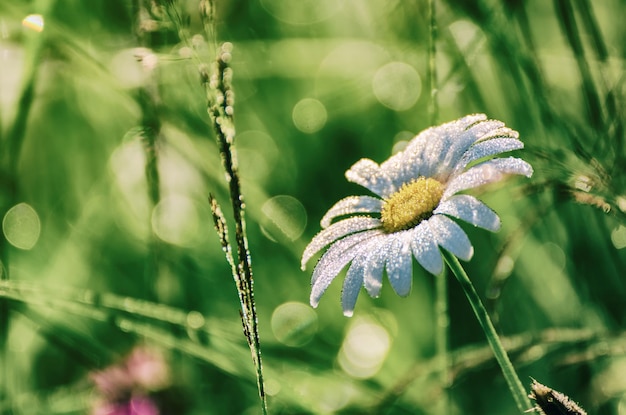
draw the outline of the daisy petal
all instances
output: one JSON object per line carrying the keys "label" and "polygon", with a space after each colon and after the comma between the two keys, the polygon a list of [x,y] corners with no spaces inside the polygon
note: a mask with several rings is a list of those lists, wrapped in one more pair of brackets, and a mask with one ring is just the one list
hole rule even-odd
{"label": "daisy petal", "polygon": [[344,315],[348,317],[352,316],[359,292],[363,283],[363,279],[365,264],[363,255],[358,255],[353,261],[347,273],[343,284],[341,301]]}
{"label": "daisy petal", "polygon": [[479,114],[471,114],[453,121],[448,122],[435,127],[430,128],[424,131],[434,130],[438,132],[438,135],[449,137],[448,140],[453,139],[457,139],[459,135],[476,125],[487,120],[487,116],[484,114],[477,113]]}
{"label": "daisy petal", "polygon": [[529,178],[533,175],[533,169],[531,165],[525,161],[521,159],[513,157],[508,157],[506,158],[501,158],[490,160],[482,164],[488,163],[492,165],[502,172],[506,174],[514,174],[523,175]]}
{"label": "daisy petal", "polygon": [[411,236],[411,246],[413,254],[422,267],[432,274],[438,275],[443,270],[443,263],[440,251],[437,246],[435,237],[429,225],[429,221],[422,221],[418,226],[410,230]]}
{"label": "daisy petal", "polygon": [[371,237],[379,233],[379,231],[368,231],[349,236],[337,242],[328,249],[316,266],[312,276],[312,286],[310,302],[313,307],[316,307],[322,295],[336,276],[354,257],[360,253],[363,247],[361,243]]}
{"label": "daisy petal", "polygon": [[498,231],[501,223],[497,214],[485,204],[474,197],[470,195],[463,194],[454,196],[443,202],[433,211],[434,215],[443,214],[455,217],[478,227],[494,232]]}
{"label": "daisy petal", "polygon": [[386,267],[389,281],[395,292],[400,296],[406,296],[410,293],[412,282],[412,260],[411,241],[406,237],[411,234],[407,232],[402,232],[394,236],[387,256]]}
{"label": "daisy petal", "polygon": [[335,241],[342,238],[347,235],[372,229],[379,227],[381,224],[379,219],[363,216],[357,216],[340,221],[333,224],[316,235],[307,246],[304,251],[302,256],[301,265],[302,270],[304,270],[307,262],[318,252],[325,247]]}
{"label": "daisy petal", "polygon": [[467,235],[458,224],[449,218],[443,215],[434,215],[429,219],[429,223],[434,234],[437,235],[438,244],[452,254],[463,260],[468,261],[472,258],[474,250],[472,245]]}
{"label": "daisy petal", "polygon": [[484,141],[482,141],[472,146],[462,157],[455,169],[455,172],[461,172],[466,166],[472,162],[482,158],[491,156],[505,152],[521,149],[525,146],[520,140],[513,138],[495,138]]}
{"label": "daisy petal", "polygon": [[503,125],[496,129],[490,131],[481,137],[479,141],[480,142],[496,138],[510,138],[519,139],[519,134],[518,132],[507,127]]}
{"label": "daisy petal", "polygon": [[[452,137],[446,137],[448,140],[439,140],[443,146],[439,151],[438,156],[434,158],[433,165],[429,167],[428,172],[433,176],[446,180],[451,172],[456,169],[456,167],[463,156],[469,149],[487,133],[505,125],[501,121],[483,120],[474,124],[465,130],[452,131],[448,134]],[[458,124],[457,128],[464,124]]]}
{"label": "daisy petal", "polygon": [[405,182],[413,178],[421,176],[429,177],[436,176],[445,179],[449,173],[454,167],[462,155],[479,137],[465,131],[473,125],[487,119],[485,114],[474,114],[439,126],[430,128],[420,133],[410,142],[402,153],[405,159],[404,163],[405,167],[398,179]]}
{"label": "daisy petal", "polygon": [[322,228],[326,228],[331,224],[332,220],[340,216],[342,216],[357,213],[376,213],[380,212],[382,208],[383,200],[369,196],[350,196],[341,200],[331,207],[321,220],[321,224]]}
{"label": "daisy petal", "polygon": [[361,159],[352,166],[345,174],[348,181],[361,185],[374,193],[382,197],[396,190],[391,182],[391,181],[377,163],[369,159]]}
{"label": "daisy petal", "polygon": [[518,174],[530,177],[533,172],[532,167],[526,162],[518,158],[511,157],[507,158],[501,158],[489,160],[472,167],[465,172],[453,178],[448,185],[442,197],[443,200],[461,191],[473,188],[498,181],[504,178],[504,174]]}
{"label": "daisy petal", "polygon": [[[389,192],[387,192],[382,196],[386,198],[392,194],[395,190],[400,188],[405,183],[418,176],[416,172],[422,164],[421,159],[423,150],[426,145],[420,145],[415,148],[415,151],[412,151],[408,148],[401,152],[397,153],[381,164],[380,168],[391,181],[393,185]],[[426,138],[422,133],[411,141],[411,144]]]}
{"label": "daisy petal", "polygon": [[[433,129],[446,138],[442,140],[448,142],[454,149],[466,149],[486,133],[491,127],[491,123],[495,121],[489,121],[488,122],[486,114],[473,114],[451,122],[442,125]],[[496,121],[502,125],[505,124]],[[448,150],[447,146],[445,149]]]}
{"label": "daisy petal", "polygon": [[[467,115],[457,120],[447,123],[452,124],[458,125],[463,131],[478,123],[487,120],[487,115],[480,113],[476,113],[478,114],[473,114]],[[443,124],[446,125],[448,124]]]}
{"label": "daisy petal", "polygon": [[375,298],[380,295],[380,291],[383,286],[383,270],[385,267],[385,259],[387,255],[388,249],[386,245],[389,240],[384,233],[372,239],[372,245],[368,249],[367,254],[363,260],[365,267],[363,271],[363,285],[370,297]]}
{"label": "daisy petal", "polygon": [[494,131],[497,131],[503,127],[504,127],[504,123],[500,121],[494,120],[488,120],[484,119],[479,122],[475,123],[463,132],[461,140],[464,141],[470,141],[474,143],[485,139],[486,136],[490,136]]}
{"label": "daisy petal", "polygon": [[330,276],[334,278],[341,270],[347,264],[359,253],[359,248],[362,247],[362,243],[382,231],[372,230],[361,232],[350,235],[332,244],[319,260],[315,266],[312,275],[311,282],[313,285],[317,283],[319,278]]}

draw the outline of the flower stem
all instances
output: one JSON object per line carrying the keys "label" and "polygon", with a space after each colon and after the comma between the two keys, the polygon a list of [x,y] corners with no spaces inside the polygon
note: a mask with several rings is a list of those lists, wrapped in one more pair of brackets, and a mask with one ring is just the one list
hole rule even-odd
{"label": "flower stem", "polygon": [[523,413],[527,412],[532,406],[527,396],[527,394],[498,336],[489,316],[472,283],[457,258],[453,255],[443,250],[443,254],[446,262],[454,274],[461,285],[486,336],[490,346],[500,367],[518,408]]}
{"label": "flower stem", "polygon": [[449,413],[448,398],[449,400],[448,389],[450,385],[448,347],[448,332],[449,328],[448,305],[448,285],[447,281],[448,275],[445,271],[436,277],[435,296],[436,332],[436,355],[438,363],[439,378],[442,389],[444,393],[440,408],[441,413],[445,414]]}
{"label": "flower stem", "polygon": [[438,103],[437,96],[438,92],[437,79],[436,54],[436,41],[437,33],[435,0],[429,0],[429,47],[428,78],[430,95],[429,108],[430,125],[436,125],[438,117]]}

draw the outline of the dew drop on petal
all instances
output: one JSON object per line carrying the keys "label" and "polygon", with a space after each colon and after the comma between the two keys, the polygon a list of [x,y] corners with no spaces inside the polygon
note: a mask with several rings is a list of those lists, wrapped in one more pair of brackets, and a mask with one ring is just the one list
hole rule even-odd
{"label": "dew drop on petal", "polygon": [[39,238],[41,230],[41,225],[39,217],[36,211],[29,205],[25,203],[19,203],[8,210],[5,215],[2,222],[2,228],[5,238],[9,243],[17,248],[25,250],[29,250],[33,248],[37,242]]}

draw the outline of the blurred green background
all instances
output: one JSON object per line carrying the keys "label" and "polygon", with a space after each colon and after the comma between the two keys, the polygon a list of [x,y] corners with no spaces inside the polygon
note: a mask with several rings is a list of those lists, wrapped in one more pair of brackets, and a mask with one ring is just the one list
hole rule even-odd
{"label": "blurred green background", "polygon": [[[366,191],[344,180],[344,171],[363,156],[382,163],[399,144],[430,125],[428,71],[429,14],[427,1],[373,0],[216,0],[214,38],[205,37],[196,0],[0,0],[0,204],[3,221],[0,340],[3,345],[0,414],[89,414],[96,395],[88,374],[119,361],[138,343],[162,349],[171,368],[171,385],[159,399],[172,403],[169,414],[260,414],[252,361],[241,328],[237,293],[213,227],[207,196],[213,192],[230,218],[228,194],[197,68],[214,60],[216,43],[231,42],[235,95],[236,144],[245,202],[270,414],[515,414],[515,405],[461,289],[449,275],[451,385],[444,388],[437,373],[433,277],[416,266],[412,295],[399,299],[386,284],[379,300],[361,293],[353,319],[341,316],[340,281],[333,283],[316,311],[308,306],[310,271],[299,270],[300,256],[326,210],[340,198]],[[518,131],[527,148],[518,154],[535,167],[533,179],[513,179],[477,195],[500,214],[504,226],[496,235],[464,225],[477,253],[465,267],[489,309],[524,383],[532,377],[568,395],[593,414],[626,414],[626,208],[625,87],[626,4],[621,0],[487,1],[436,1],[436,30],[439,124],[480,111]]]}

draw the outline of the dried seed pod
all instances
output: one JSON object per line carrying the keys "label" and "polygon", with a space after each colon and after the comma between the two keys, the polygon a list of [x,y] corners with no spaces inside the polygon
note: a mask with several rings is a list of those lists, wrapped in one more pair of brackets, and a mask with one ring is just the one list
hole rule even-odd
{"label": "dried seed pod", "polygon": [[535,408],[541,415],[587,415],[586,411],[585,411],[567,396],[540,383],[533,379],[531,386],[531,392],[528,396],[532,399],[535,400],[537,404]]}

